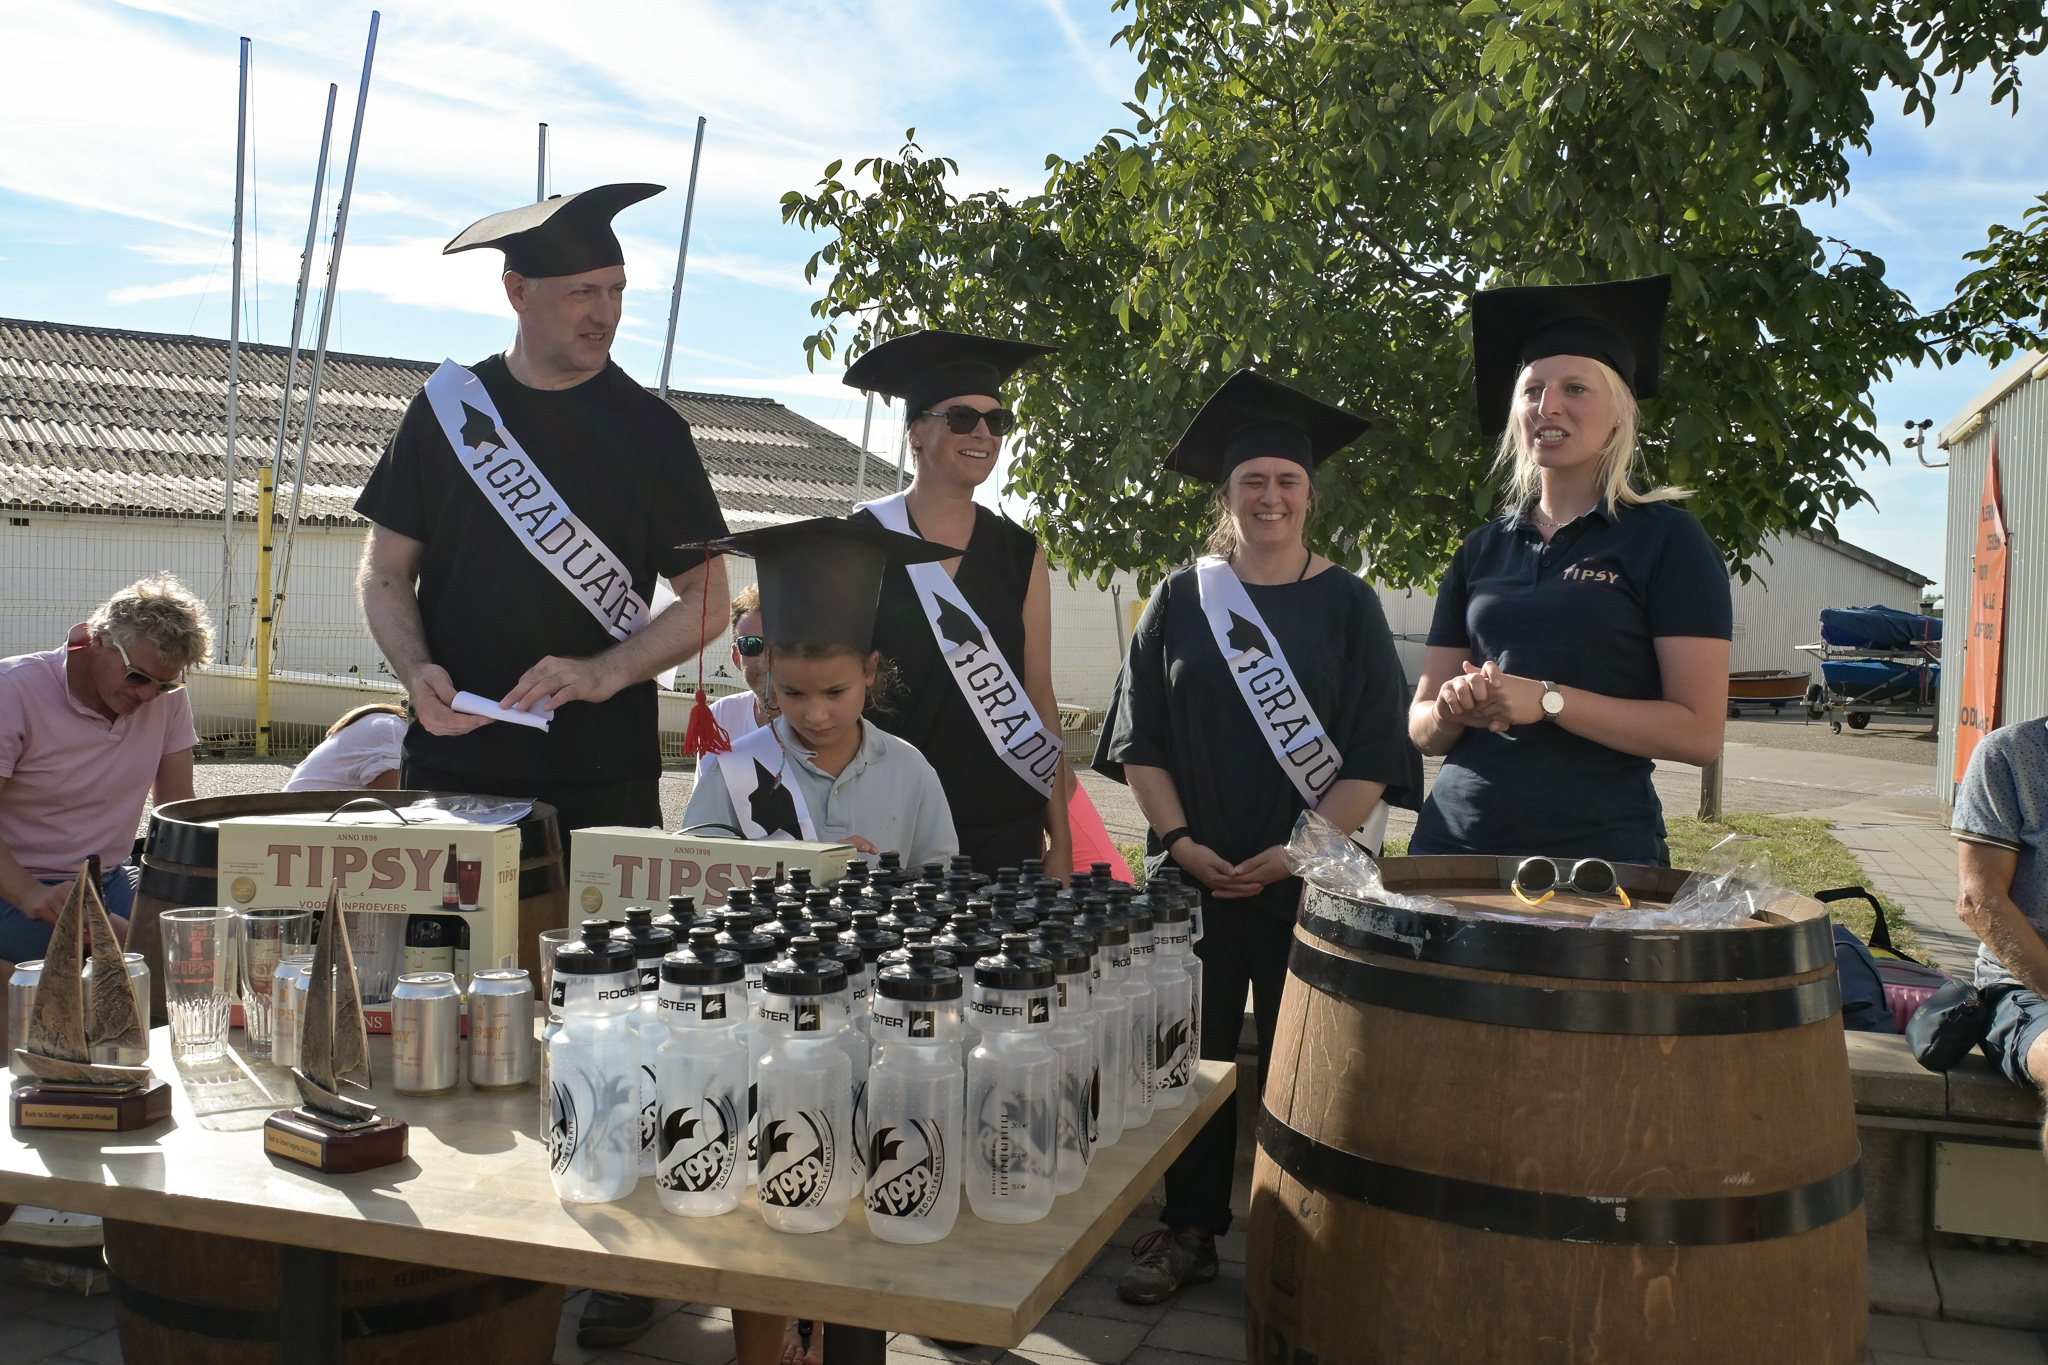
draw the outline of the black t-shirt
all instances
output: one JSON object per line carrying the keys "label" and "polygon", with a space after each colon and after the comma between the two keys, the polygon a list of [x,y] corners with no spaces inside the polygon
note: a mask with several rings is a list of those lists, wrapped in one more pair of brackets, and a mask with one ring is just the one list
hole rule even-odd
{"label": "black t-shirt", "polygon": [[[1474,662],[1495,661],[1504,672],[1623,699],[1653,701],[1665,695],[1654,643],[1658,637],[1732,638],[1732,607],[1728,573],[1721,555],[1694,516],[1667,502],[1595,510],[1558,531],[1548,546],[1526,518],[1500,518],[1474,531],[1459,548],[1439,592],[1428,645],[1469,650]],[[1653,760],[1622,753],[1545,721],[1500,732],[1467,728],[1447,756],[1410,845],[1415,853],[1548,854],[1656,864],[1667,860],[1661,807],[1652,784]]]}
{"label": "black t-shirt", "polygon": [[[947,666],[905,566],[892,564],[885,572],[876,617],[873,646],[896,665],[903,688],[891,711],[870,713],[869,719],[914,745],[939,774],[958,832],[982,830],[1042,813],[1048,798],[1017,775],[994,749]],[[1038,546],[1030,532],[977,504],[974,528],[952,581],[987,626],[994,645],[1021,681],[1025,680],[1023,606]],[[1057,715],[1040,719],[1051,729],[1059,726]],[[873,520],[872,513],[862,510],[853,515]]]}
{"label": "black t-shirt", "polygon": [[[1094,770],[1122,782],[1126,763],[1162,768],[1173,776],[1194,839],[1235,864],[1288,840],[1305,803],[1279,763],[1232,676],[1203,611],[1195,567],[1177,570],[1155,591],[1134,634],[1095,756]],[[1334,567],[1295,584],[1243,586],[1296,675],[1300,690],[1344,758],[1337,778],[1385,783],[1388,804],[1414,809],[1423,791],[1421,759],[1406,733],[1407,686],[1377,594],[1359,577]],[[1292,919],[1299,896],[1299,879],[1287,878],[1267,886],[1257,898],[1233,902]],[[1148,855],[1162,855],[1154,831],[1148,831]]]}
{"label": "black t-shirt", "polygon": [[[429,656],[464,690],[498,701],[542,656],[589,657],[617,643],[592,614],[524,548],[460,463],[423,393],[416,396],[356,503],[356,511],[380,526],[425,543],[417,590]],[[703,561],[703,552],[676,547],[725,535],[727,529],[683,418],[611,363],[591,380],[565,390],[530,389],[512,377],[501,355],[471,367],[493,399],[506,427],[577,516],[632,571],[634,591],[650,600],[657,576],[672,577]],[[657,687],[650,681],[627,687],[604,703],[569,702],[556,712],[548,733],[499,721],[460,736],[431,736],[416,722],[408,732],[405,754],[414,762],[446,771],[551,782],[617,782],[659,775]]]}

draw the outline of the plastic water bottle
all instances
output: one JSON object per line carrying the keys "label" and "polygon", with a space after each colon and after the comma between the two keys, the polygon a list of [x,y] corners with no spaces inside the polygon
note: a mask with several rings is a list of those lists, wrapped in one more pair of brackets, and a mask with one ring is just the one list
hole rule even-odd
{"label": "plastic water bottle", "polygon": [[635,907],[625,910],[626,926],[614,931],[614,937],[626,938],[634,947],[641,1003],[633,1018],[639,1058],[636,1105],[639,1116],[639,1174],[649,1176],[656,1174],[660,1100],[655,1068],[656,1052],[668,1036],[659,1012],[660,965],[663,959],[677,947],[673,932],[655,923],[652,908]]}
{"label": "plastic water bottle", "polygon": [[967,1187],[971,1206],[977,1215],[988,1222],[1020,1223],[1038,1220],[1050,1211],[1055,1192],[1055,1107],[1059,1062],[1046,1037],[1052,1028],[1056,980],[1051,961],[1029,953],[1029,938],[1018,933],[1004,937],[1001,952],[981,959],[974,966],[970,1012],[978,1021],[982,1036],[967,1060]]}
{"label": "plastic water bottle", "polygon": [[1175,1109],[1186,1103],[1192,1089],[1199,1056],[1199,1024],[1197,1005],[1200,962],[1191,953],[1191,929],[1186,901],[1160,883],[1161,894],[1153,896],[1154,950],[1150,977],[1158,996],[1152,1101],[1154,1109]]}
{"label": "plastic water bottle", "polygon": [[811,925],[812,935],[820,940],[822,956],[838,962],[847,975],[849,1025],[839,1033],[841,1046],[848,1056],[851,1072],[850,1140],[846,1149],[857,1184],[865,1179],[868,1132],[867,1097],[872,1051],[869,1035],[861,1026],[868,1012],[869,983],[864,955],[858,945],[842,942],[838,924],[823,920]]}
{"label": "plastic water bottle", "polygon": [[1155,879],[1164,882],[1183,897],[1189,910],[1190,938],[1192,943],[1199,943],[1203,937],[1203,921],[1202,898],[1200,888],[1185,883],[1180,869],[1169,861],[1163,864],[1155,875]]}
{"label": "plastic water bottle", "polygon": [[1101,913],[1107,900],[1096,902],[1091,911],[1073,918],[1076,931],[1093,939],[1096,949],[1091,959],[1092,1007],[1095,1013],[1100,1080],[1096,1146],[1100,1148],[1116,1145],[1126,1125],[1131,1035],[1130,1018],[1131,1008],[1119,981],[1129,972],[1128,932],[1122,921]]}
{"label": "plastic water bottle", "polygon": [[657,1050],[656,1069],[659,1084],[658,1195],[668,1212],[686,1216],[711,1216],[731,1211],[744,1188],[745,1104],[750,1059],[744,1039],[744,968],[737,952],[718,948],[716,931],[706,925],[691,932],[688,946],[666,957],[660,965],[659,1014],[668,1034]]}
{"label": "plastic water bottle", "polygon": [[548,1042],[550,1112],[547,1133],[551,1178],[558,1197],[568,1202],[603,1203],[629,1196],[638,1182],[637,1042],[633,1026],[639,995],[632,943],[612,937],[609,922],[599,919],[584,922],[581,940],[558,946],[556,985],[562,992],[562,1026]]}
{"label": "plastic water bottle", "polygon": [[1130,1051],[1126,1098],[1126,1129],[1148,1125],[1153,1107],[1157,1043],[1158,995],[1150,974],[1154,956],[1154,923],[1150,911],[1125,899],[1119,908],[1116,898],[1111,898],[1109,912],[1122,920],[1128,936],[1128,954],[1120,986],[1130,1007]]}
{"label": "plastic water bottle", "polygon": [[750,930],[755,918],[750,910],[728,913],[721,921],[722,927],[715,940],[719,946],[736,953],[742,962],[745,1001],[742,1009],[741,1032],[749,1053],[749,1071],[744,1115],[748,1137],[744,1165],[747,1184],[754,1184],[757,1173],[758,1111],[758,1066],[766,1042],[756,1024],[756,1011],[763,994],[763,974],[767,965],[777,956],[773,941]]}
{"label": "plastic water bottle", "polygon": [[1055,975],[1054,1028],[1044,1036],[1059,1059],[1055,1128],[1055,1194],[1071,1193],[1082,1186],[1092,1159],[1097,1119],[1098,1062],[1094,1040],[1097,1022],[1091,1006],[1089,953],[1070,926],[1053,921],[1042,926],[1031,950],[1051,961]]}
{"label": "plastic water bottle", "polygon": [[891,965],[878,973],[869,1029],[877,1051],[867,1090],[871,1131],[864,1196],[869,1228],[882,1241],[925,1244],[948,1236],[957,1218],[962,1184],[963,1076],[960,1054],[965,986],[959,972],[938,962],[939,951],[928,942],[911,946],[906,962]]}
{"label": "plastic water bottle", "polygon": [[790,955],[767,966],[757,1024],[768,1044],[759,1062],[760,1126],[756,1197],[764,1221],[779,1232],[804,1233],[826,1231],[842,1222],[856,1184],[847,1145],[850,1131],[851,1067],[840,1035],[848,1030],[846,977],[841,964],[822,955],[819,940],[804,934],[791,940]]}

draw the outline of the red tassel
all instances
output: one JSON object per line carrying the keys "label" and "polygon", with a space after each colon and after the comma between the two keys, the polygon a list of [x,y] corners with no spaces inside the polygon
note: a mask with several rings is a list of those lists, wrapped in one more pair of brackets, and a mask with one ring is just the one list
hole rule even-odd
{"label": "red tassel", "polygon": [[683,755],[696,758],[730,752],[731,748],[730,736],[717,721],[708,703],[706,690],[700,687],[695,693],[695,701],[691,709],[683,744]]}

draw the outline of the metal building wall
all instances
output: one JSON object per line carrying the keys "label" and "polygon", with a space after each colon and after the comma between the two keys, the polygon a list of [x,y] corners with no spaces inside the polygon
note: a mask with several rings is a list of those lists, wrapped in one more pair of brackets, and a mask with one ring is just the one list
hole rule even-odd
{"label": "metal building wall", "polygon": [[1978,512],[1993,428],[1999,432],[2001,505],[2009,540],[2000,716],[2003,724],[2048,715],[2048,377],[2027,379],[1983,411],[1986,421],[1946,447],[1949,462],[1944,660],[1940,710],[1940,741],[1937,762],[1938,790],[1952,803],[1956,718],[1965,666]]}

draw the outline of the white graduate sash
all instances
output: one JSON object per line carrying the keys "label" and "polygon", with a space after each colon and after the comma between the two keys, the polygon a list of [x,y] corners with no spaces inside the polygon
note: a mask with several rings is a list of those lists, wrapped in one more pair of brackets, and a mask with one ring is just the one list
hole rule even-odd
{"label": "white graduate sash", "polygon": [[799,840],[818,843],[816,830],[800,787],[792,780],[777,780],[787,761],[777,736],[774,722],[733,740],[730,751],[715,757],[743,837],[752,840]]}
{"label": "white graduate sash", "polygon": [[[1308,702],[1278,642],[1227,561],[1207,555],[1197,562],[1196,576],[1201,605],[1219,649],[1247,707],[1280,767],[1313,810],[1341,772],[1343,756]],[[1383,840],[1389,810],[1382,800],[1355,836],[1377,851]]]}
{"label": "white graduate sash", "polygon": [[[938,562],[905,566],[935,638],[956,683],[992,747],[1018,777],[1049,798],[1064,746],[1060,734],[1045,727],[1020,679],[994,643],[987,626]],[[888,530],[913,536],[903,493],[861,504]]]}
{"label": "white graduate sash", "polygon": [[525,549],[563,585],[617,641],[629,639],[651,620],[648,604],[633,590],[631,571],[573,513],[504,424],[486,388],[472,372],[446,359],[425,384],[425,394],[458,460]]}

